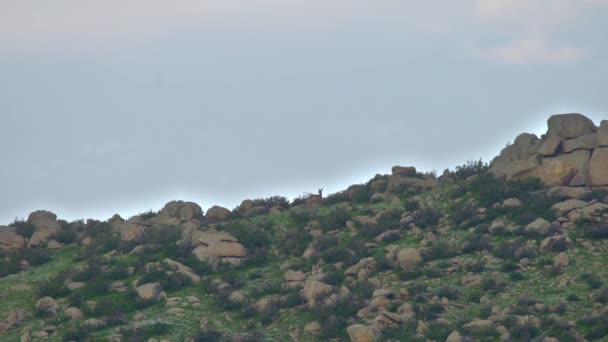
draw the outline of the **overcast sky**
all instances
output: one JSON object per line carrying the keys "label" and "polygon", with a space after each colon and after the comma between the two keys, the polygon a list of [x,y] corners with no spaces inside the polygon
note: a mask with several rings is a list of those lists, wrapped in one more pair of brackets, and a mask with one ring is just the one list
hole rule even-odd
{"label": "overcast sky", "polygon": [[194,200],[205,209],[217,203],[232,208],[242,200],[279,194],[290,197],[322,187],[329,193],[389,171],[392,165],[414,165],[423,170],[450,168],[479,157],[488,161],[520,132],[544,133],[548,116],[560,112],[582,112],[597,121],[608,118],[608,24],[608,0],[373,0],[0,0],[0,224],[5,224],[36,209],[48,209],[67,219],[90,218],[106,219],[116,212],[126,217],[150,209],[158,209],[171,199]]}

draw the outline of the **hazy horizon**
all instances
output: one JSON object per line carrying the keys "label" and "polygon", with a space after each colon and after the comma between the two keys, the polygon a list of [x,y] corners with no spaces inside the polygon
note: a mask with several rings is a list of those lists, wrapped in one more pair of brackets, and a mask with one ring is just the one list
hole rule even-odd
{"label": "hazy horizon", "polygon": [[59,0],[53,2],[5,0],[0,3],[0,149],[4,164],[0,171],[0,226],[42,208],[69,220],[84,218],[108,219],[114,212],[126,217],[148,210],[157,210],[170,200],[179,199],[197,202],[205,209],[218,204],[232,209],[244,199],[282,195],[289,198],[323,187],[328,194],[367,180],[377,173],[389,173],[392,165],[412,165],[423,171],[450,169],[471,159],[488,161],[521,132],[545,133],[547,119],[551,114],[579,112],[598,122],[608,118],[608,99],[605,95],[608,49],[604,41],[608,31],[608,0],[543,0],[532,3],[524,0],[465,0],[457,3],[444,0],[420,3],[389,0],[284,1],[270,0],[203,1],[119,0],[79,2]]}

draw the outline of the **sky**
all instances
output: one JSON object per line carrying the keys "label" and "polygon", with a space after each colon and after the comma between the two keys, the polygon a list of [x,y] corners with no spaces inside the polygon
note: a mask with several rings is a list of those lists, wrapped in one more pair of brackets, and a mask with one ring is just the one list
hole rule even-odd
{"label": "sky", "polygon": [[389,172],[392,165],[413,165],[424,171],[442,171],[470,160],[490,160],[521,132],[545,133],[547,117],[555,113],[580,112],[598,122],[608,118],[606,83],[608,76],[608,0],[373,0],[0,0],[0,225],[39,209],[51,210],[64,219],[94,218],[106,219],[116,212],[126,218],[176,199],[196,201],[205,209],[215,204],[233,208],[243,199],[282,195],[289,198],[324,187],[326,194]]}

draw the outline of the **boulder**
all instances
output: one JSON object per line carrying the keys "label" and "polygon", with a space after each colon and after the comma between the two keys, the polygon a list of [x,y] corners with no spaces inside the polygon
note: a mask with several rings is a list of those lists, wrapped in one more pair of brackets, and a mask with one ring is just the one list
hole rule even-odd
{"label": "boulder", "polygon": [[569,259],[567,254],[563,252],[561,252],[553,258],[554,265],[558,267],[567,267],[569,264]]}
{"label": "boulder", "polygon": [[551,223],[546,220],[542,218],[539,218],[527,225],[526,230],[528,232],[534,233],[540,235],[546,235],[551,227]]}
{"label": "boulder", "polygon": [[571,113],[567,114],[552,115],[548,120],[548,129],[547,136],[558,136],[567,139],[575,138],[592,133],[596,133],[597,129],[592,120],[581,114],[575,113]]}
{"label": "boulder", "polygon": [[490,171],[497,177],[509,180],[513,180],[525,178],[529,177],[534,175],[535,170],[541,165],[541,159],[536,155],[534,155],[527,158],[528,159],[510,161],[510,162],[503,164],[500,161],[500,159],[493,161]]}
{"label": "boulder", "polygon": [[582,208],[588,205],[588,202],[578,199],[570,199],[565,201],[554,204],[551,208],[555,210],[559,215],[564,214],[576,209]]}
{"label": "boulder", "polygon": [[84,315],[82,311],[79,309],[75,307],[69,307],[64,310],[64,316],[68,317],[72,320],[79,320],[83,319]]}
{"label": "boulder", "polygon": [[6,322],[8,326],[12,327],[16,327],[20,326],[25,322],[26,318],[26,314],[25,310],[21,309],[16,309],[8,312],[5,322]]}
{"label": "boulder", "polygon": [[568,185],[573,178],[576,174],[576,169],[563,161],[559,160],[551,160],[553,161],[548,161],[541,166],[535,169],[532,175],[540,179],[545,185],[550,187]]}
{"label": "boulder", "polygon": [[477,319],[463,325],[462,328],[467,331],[474,334],[476,333],[480,333],[494,326],[494,323],[490,320],[485,320]]}
{"label": "boulder", "polygon": [[191,268],[184,265],[176,261],[167,258],[163,261],[165,265],[166,265],[174,271],[187,277],[191,279],[193,283],[197,283],[201,281],[201,277],[193,272]]}
{"label": "boulder", "polygon": [[199,245],[194,249],[193,253],[200,261],[221,258],[241,258],[246,256],[246,250],[244,246],[240,244],[236,238],[227,232],[219,232],[214,230],[211,230],[200,233],[197,241]]}
{"label": "boulder", "polygon": [[397,229],[393,229],[395,230],[388,230],[380,234],[374,238],[374,241],[378,243],[382,243],[383,242],[397,240],[401,237],[401,232]]}
{"label": "boulder", "polygon": [[112,230],[120,234],[121,241],[127,243],[134,243],[136,244],[143,243],[144,239],[144,228],[136,223],[126,222],[121,222],[117,221],[116,223],[112,225]]}
{"label": "boulder", "polygon": [[136,292],[139,299],[145,301],[158,301],[162,299],[166,296],[163,291],[161,285],[158,283],[148,283],[139,286],[136,288]]}
{"label": "boulder", "polygon": [[393,175],[402,175],[411,177],[417,175],[417,171],[415,167],[411,166],[406,167],[402,166],[393,166],[391,170]]}
{"label": "boulder", "polygon": [[517,153],[518,159],[525,160],[529,158],[535,154],[537,154],[541,146],[542,142],[536,135],[528,133],[522,133],[515,139],[514,143]]}
{"label": "boulder", "polygon": [[37,313],[46,316],[56,317],[57,315],[58,303],[51,297],[46,296],[48,297],[43,297],[38,300],[35,307]]}
{"label": "boulder", "polygon": [[322,297],[329,295],[332,292],[333,288],[332,286],[315,280],[307,280],[304,286],[303,293],[304,297],[308,303],[311,307],[319,303],[319,301],[323,299]]}
{"label": "boulder", "polygon": [[606,120],[602,120],[600,124],[599,128],[597,132],[597,146],[600,147],[608,147],[608,121]]}
{"label": "boulder", "polygon": [[35,231],[29,241],[28,247],[42,247],[61,231],[61,226],[57,220],[57,216],[53,213],[48,211],[36,211],[29,215],[27,222],[35,226]]}
{"label": "boulder", "polygon": [[224,220],[230,216],[231,212],[226,208],[218,206],[214,206],[210,208],[206,212],[205,216],[205,220],[208,222],[212,222]]}
{"label": "boulder", "polygon": [[[566,154],[562,154],[556,157],[548,158],[544,158],[538,176],[546,185],[551,186],[569,185],[570,186],[583,186],[590,183],[590,164],[591,152],[588,150],[579,150]],[[554,171],[552,173],[546,171]]]}
{"label": "boulder", "polygon": [[192,202],[178,201],[172,201],[167,203],[159,213],[159,214],[154,220],[159,223],[166,224],[172,224],[186,222],[193,220],[199,220],[199,221],[203,219],[203,212],[201,207],[197,204]]}
{"label": "boulder", "polygon": [[284,278],[287,284],[287,286],[291,287],[295,287],[303,285],[305,279],[305,275],[303,272],[299,271],[287,270],[284,275]]}
{"label": "boulder", "polygon": [[590,176],[591,180],[590,182],[592,186],[604,186],[608,185],[608,147],[595,149],[591,158],[590,165]]}
{"label": "boulder", "polygon": [[23,249],[25,246],[25,240],[21,235],[17,234],[14,227],[0,226],[0,251],[11,252]]}
{"label": "boulder", "polygon": [[379,331],[374,327],[367,326],[359,324],[355,324],[348,327],[347,329],[347,333],[349,337],[351,342],[373,342],[380,341],[381,335]]}
{"label": "boulder", "polygon": [[577,138],[566,140],[563,143],[563,153],[570,153],[577,150],[583,149],[590,150],[594,149],[597,145],[597,133],[592,133],[590,134],[584,135]]}
{"label": "boulder", "polygon": [[464,340],[460,334],[457,330],[454,330],[447,338],[445,342],[464,342]]}
{"label": "boulder", "polygon": [[558,136],[551,136],[544,140],[539,150],[539,153],[543,156],[553,156],[557,154],[560,149],[560,147],[562,143],[562,138]]}
{"label": "boulder", "polygon": [[416,249],[412,248],[407,248],[398,252],[396,256],[397,262],[398,264],[404,271],[409,272],[415,271],[418,266],[422,261],[422,258],[420,254]]}

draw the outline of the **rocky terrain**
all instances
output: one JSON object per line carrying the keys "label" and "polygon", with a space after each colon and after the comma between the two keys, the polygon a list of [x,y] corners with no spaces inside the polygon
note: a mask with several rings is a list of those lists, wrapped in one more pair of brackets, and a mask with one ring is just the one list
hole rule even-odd
{"label": "rocky terrain", "polygon": [[608,341],[608,120],[598,126],[581,114],[566,114],[549,117],[547,133],[540,137],[522,133],[489,164],[472,161],[440,175],[420,173],[413,167],[394,166],[390,175],[381,175],[324,198],[321,204],[312,204],[305,197],[290,201],[280,196],[244,201],[232,210],[216,206],[203,210],[197,203],[172,201],[158,212],[151,211],[126,219],[116,215],[106,221],[88,220],[65,222],[49,211],[37,211],[0,229],[0,340],[5,341],[434,341],[458,342],[473,341]]}

